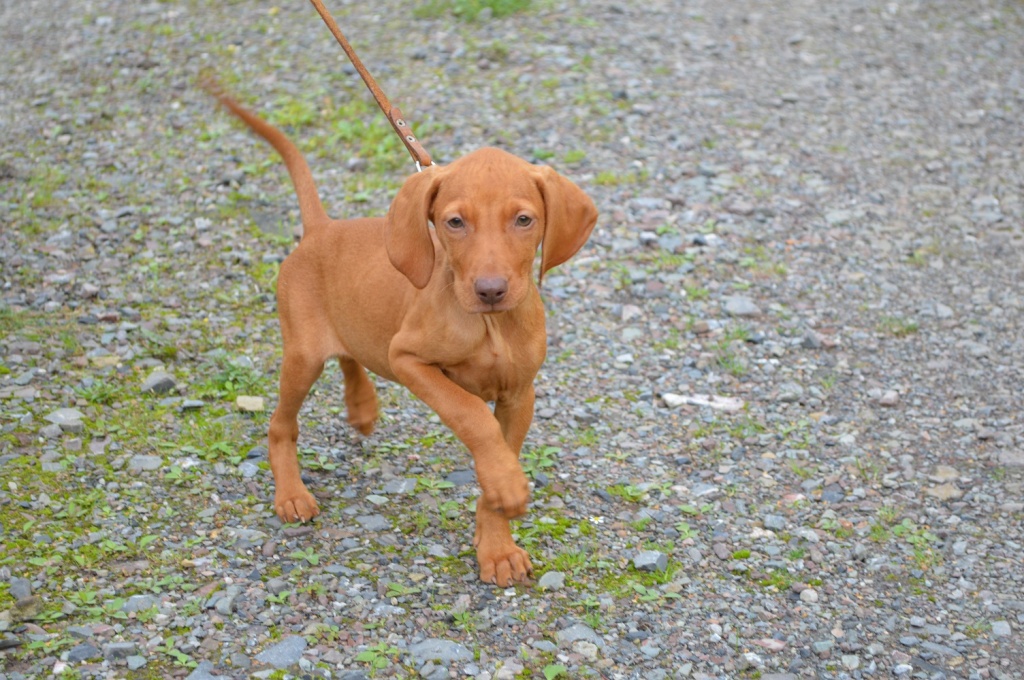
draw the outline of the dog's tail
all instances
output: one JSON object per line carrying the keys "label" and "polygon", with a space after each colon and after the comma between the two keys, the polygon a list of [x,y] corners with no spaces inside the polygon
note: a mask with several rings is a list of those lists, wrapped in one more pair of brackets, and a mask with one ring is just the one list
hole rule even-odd
{"label": "dog's tail", "polygon": [[225,93],[217,81],[207,75],[200,79],[201,85],[227,109],[273,146],[283,159],[298,197],[300,212],[305,235],[317,225],[325,222],[329,219],[321,201],[310,168],[298,148],[278,129],[241,105]]}

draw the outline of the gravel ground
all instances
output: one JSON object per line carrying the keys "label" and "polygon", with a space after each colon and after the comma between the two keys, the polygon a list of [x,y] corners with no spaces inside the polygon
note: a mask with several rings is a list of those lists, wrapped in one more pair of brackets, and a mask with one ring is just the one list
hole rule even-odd
{"label": "gravel ground", "polygon": [[530,515],[515,528],[538,570],[534,586],[497,590],[476,579],[470,509],[478,493],[465,451],[404,388],[380,384],[384,417],[376,434],[362,441],[342,424],[340,373],[328,369],[303,411],[303,458],[324,514],[309,526],[282,526],[273,515],[264,441],[280,354],[272,284],[298,218],[293,193],[277,157],[215,108],[194,83],[205,67],[303,143],[333,215],[380,214],[411,165],[313,9],[305,4],[27,0],[0,9],[0,481],[0,678],[65,677],[763,678],[1024,678],[1024,422],[1020,407],[1024,377],[1024,144],[1024,6],[1017,0],[898,2],[538,1],[524,13],[465,21],[437,2],[413,13],[394,0],[331,7],[364,59],[442,162],[487,143],[554,166],[583,185],[603,212],[594,236],[577,258],[546,279],[550,347],[524,463],[537,485]]}

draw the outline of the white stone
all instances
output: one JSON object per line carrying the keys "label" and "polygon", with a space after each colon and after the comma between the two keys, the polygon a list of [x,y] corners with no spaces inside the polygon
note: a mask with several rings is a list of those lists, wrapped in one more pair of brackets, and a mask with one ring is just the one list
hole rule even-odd
{"label": "white stone", "polygon": [[265,410],[264,399],[260,397],[239,395],[236,399],[236,406],[240,411],[249,412],[261,412]]}
{"label": "white stone", "polygon": [[817,603],[819,599],[817,591],[812,588],[807,588],[800,592],[800,600],[805,603]]}

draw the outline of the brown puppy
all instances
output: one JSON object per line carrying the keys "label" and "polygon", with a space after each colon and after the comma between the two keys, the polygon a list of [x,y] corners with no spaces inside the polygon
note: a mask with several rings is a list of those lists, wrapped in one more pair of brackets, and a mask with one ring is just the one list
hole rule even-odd
{"label": "brown puppy", "polygon": [[513,541],[508,520],[526,513],[530,487],[517,459],[534,414],[534,378],[546,355],[545,311],[532,275],[536,250],[542,248],[541,274],[575,255],[593,230],[598,215],[594,204],[577,186],[548,167],[537,167],[498,149],[482,148],[444,167],[432,165],[406,179],[384,219],[331,220],[324,210],[307,164],[298,149],[279,131],[213,87],[211,93],[282,155],[297,193],[304,230],[302,240],[281,266],[277,294],[284,349],[278,405],[272,417],[269,434],[269,458],[276,486],[275,509],[282,521],[307,521],[319,513],[317,502],[301,481],[296,449],[299,407],[329,358],[337,357],[344,375],[347,418],[363,435],[371,432],[378,414],[376,395],[365,369],[406,386],[440,416],[472,454],[482,495],[477,504],[475,542],[482,581],[504,585],[527,579],[531,571],[529,556]]}

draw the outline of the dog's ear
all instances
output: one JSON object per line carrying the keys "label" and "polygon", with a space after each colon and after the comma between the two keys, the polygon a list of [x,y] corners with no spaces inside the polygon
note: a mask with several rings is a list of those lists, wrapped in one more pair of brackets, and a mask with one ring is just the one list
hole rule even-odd
{"label": "dog's ear", "polygon": [[392,265],[410,280],[415,287],[421,289],[427,285],[431,277],[434,265],[434,249],[428,226],[431,217],[432,205],[440,183],[442,170],[435,165],[429,168],[410,176],[396,195],[385,218],[384,232],[386,249]]}
{"label": "dog's ear", "polygon": [[546,272],[569,259],[583,246],[596,225],[598,212],[592,200],[578,186],[549,167],[538,168],[538,185],[545,203],[545,231],[543,236],[540,280]]}

